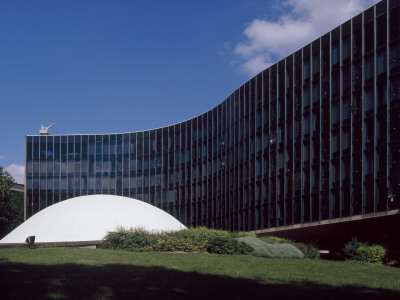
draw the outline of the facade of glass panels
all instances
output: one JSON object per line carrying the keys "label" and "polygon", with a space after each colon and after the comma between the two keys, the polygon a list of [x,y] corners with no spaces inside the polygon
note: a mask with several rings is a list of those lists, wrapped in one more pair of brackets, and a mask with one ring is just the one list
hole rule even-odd
{"label": "facade of glass panels", "polygon": [[384,0],[265,70],[244,84],[217,107],[189,121],[153,130],[119,134],[40,136],[26,136],[26,199],[25,206],[27,218],[49,205],[72,197],[95,194],[121,195],[142,200],[163,209],[188,226],[203,226],[233,230],[255,230],[399,209],[400,201],[400,0]]}

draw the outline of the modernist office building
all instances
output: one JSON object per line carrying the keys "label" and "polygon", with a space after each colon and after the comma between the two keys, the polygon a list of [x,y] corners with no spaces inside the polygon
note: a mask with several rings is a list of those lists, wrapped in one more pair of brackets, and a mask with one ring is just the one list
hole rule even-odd
{"label": "modernist office building", "polygon": [[203,226],[233,230],[256,230],[397,210],[400,206],[400,0],[384,0],[268,68],[241,86],[219,105],[211,110],[188,121],[158,129],[119,134],[26,136],[26,218],[54,203],[76,196],[98,194],[121,195],[142,200],[163,209],[188,226]]}

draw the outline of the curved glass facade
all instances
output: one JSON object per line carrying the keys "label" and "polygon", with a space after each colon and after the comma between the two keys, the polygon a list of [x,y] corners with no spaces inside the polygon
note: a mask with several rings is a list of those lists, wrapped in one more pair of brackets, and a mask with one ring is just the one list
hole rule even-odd
{"label": "curved glass facade", "polygon": [[42,136],[26,136],[26,218],[49,205],[76,196],[96,194],[121,195],[139,199],[159,207],[174,216],[187,226],[203,226],[233,230],[255,230],[391,210],[400,207],[400,0],[384,0],[265,70],[244,84],[217,107],[193,119],[174,125],[147,131],[117,134]]}

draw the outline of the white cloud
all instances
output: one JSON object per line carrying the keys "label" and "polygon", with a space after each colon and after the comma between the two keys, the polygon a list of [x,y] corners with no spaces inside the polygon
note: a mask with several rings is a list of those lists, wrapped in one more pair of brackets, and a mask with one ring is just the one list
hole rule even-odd
{"label": "white cloud", "polygon": [[5,171],[9,172],[13,178],[14,178],[17,183],[24,184],[25,174],[25,169],[24,165],[11,164],[5,168]]}
{"label": "white cloud", "polygon": [[3,160],[5,157],[6,156],[0,155],[0,160]]}
{"label": "white cloud", "polygon": [[288,7],[290,12],[280,17],[277,21],[273,21],[257,19],[253,20],[244,30],[247,40],[236,45],[234,53],[240,57],[242,71],[250,75],[254,75],[267,67],[276,61],[286,56],[300,48],[354,16],[378,1],[378,0],[287,0],[280,1],[280,5]]}

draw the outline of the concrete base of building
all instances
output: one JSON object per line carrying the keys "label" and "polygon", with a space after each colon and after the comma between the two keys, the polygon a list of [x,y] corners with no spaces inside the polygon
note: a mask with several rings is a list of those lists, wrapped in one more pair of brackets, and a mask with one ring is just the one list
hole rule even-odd
{"label": "concrete base of building", "polygon": [[[96,246],[96,247],[102,243],[102,240],[98,240],[94,241],[90,241],[60,242],[58,242],[35,243],[33,248],[37,248],[58,247],[85,247]],[[3,248],[28,248],[28,244],[26,243],[5,243],[1,244],[0,242],[0,249]]]}

